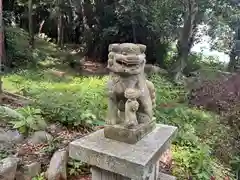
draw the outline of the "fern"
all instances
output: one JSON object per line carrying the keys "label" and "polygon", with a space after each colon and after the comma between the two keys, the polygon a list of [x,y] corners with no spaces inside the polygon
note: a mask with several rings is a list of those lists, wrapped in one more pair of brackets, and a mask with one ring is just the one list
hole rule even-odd
{"label": "fern", "polygon": [[47,124],[41,115],[41,111],[40,109],[36,109],[28,106],[24,108],[22,108],[18,110],[22,117],[11,121],[9,122],[14,125],[13,128],[18,129],[20,132],[25,133],[26,133],[33,130],[33,131],[44,130],[47,126]]}
{"label": "fern", "polygon": [[21,119],[24,117],[20,114],[22,113],[17,112],[17,111],[10,108],[6,106],[0,106],[0,117],[3,118],[12,118],[17,119]]}

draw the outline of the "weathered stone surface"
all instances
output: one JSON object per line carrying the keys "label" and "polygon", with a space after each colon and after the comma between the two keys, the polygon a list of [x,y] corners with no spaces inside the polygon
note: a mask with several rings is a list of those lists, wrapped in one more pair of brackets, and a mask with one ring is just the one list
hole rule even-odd
{"label": "weathered stone surface", "polygon": [[[144,74],[144,68],[146,61],[146,57],[145,53],[146,49],[146,46],[142,44],[123,43],[121,44],[113,44],[109,45],[108,66],[110,73],[110,78],[108,82],[108,97],[109,95],[108,111],[106,120],[106,124],[111,125],[115,125],[122,126],[127,129],[133,129],[140,124],[148,123],[154,120],[153,113],[153,109],[155,105],[156,95],[154,86],[151,82],[147,80]],[[116,139],[115,133],[106,133],[108,138]],[[142,132],[140,136],[148,134]],[[127,133],[131,134],[131,130]],[[141,138],[135,139],[133,140],[138,140]]]}
{"label": "weathered stone surface", "polygon": [[106,125],[104,129],[104,134],[106,138],[109,138],[114,140],[131,144],[134,144],[140,140],[146,135],[152,131],[156,126],[155,122],[154,121],[152,122],[140,124],[136,126],[132,129],[125,128],[124,126],[120,125]]}
{"label": "weathered stone surface", "polygon": [[130,178],[124,177],[120,175],[107,171],[101,169],[97,167],[92,167],[91,170],[92,176],[92,180],[131,180]]}
{"label": "weathered stone surface", "polygon": [[16,146],[16,144],[21,143],[24,139],[23,135],[21,134],[16,130],[6,130],[2,128],[0,128],[0,151],[5,152],[7,152],[9,154],[14,154],[14,150]]}
{"label": "weathered stone surface", "polygon": [[[99,168],[97,167],[92,167],[91,170],[92,176],[92,180],[135,180],[133,179],[116,174]],[[144,177],[140,179],[134,179],[137,180],[169,180],[175,180],[177,179],[173,176],[159,172],[157,174],[156,170],[157,171],[160,169],[155,169],[153,173],[152,171],[152,176],[150,177]]]}
{"label": "weathered stone surface", "polygon": [[145,73],[149,75],[154,74],[164,74],[162,75],[167,74],[169,73],[166,71],[166,70],[154,65],[150,64],[146,64],[144,70]]}
{"label": "weathered stone surface", "polygon": [[30,143],[35,144],[45,143],[50,141],[53,140],[52,134],[51,136],[49,133],[48,133],[44,131],[38,131],[34,133],[29,140]]}
{"label": "weathered stone surface", "polygon": [[177,180],[176,177],[168,175],[169,174],[165,174],[160,172],[159,175],[159,176],[158,180]]}
{"label": "weathered stone surface", "polygon": [[24,170],[25,169],[24,173],[25,171],[25,177],[26,175],[29,179],[30,180],[34,177],[38,175],[39,173],[40,175],[41,169],[41,164],[37,162],[34,162],[30,164],[25,166]]}
{"label": "weathered stone surface", "polygon": [[15,178],[16,172],[18,161],[18,159],[16,158],[8,157],[10,158],[6,158],[0,161],[0,180],[14,180]]}
{"label": "weathered stone surface", "polygon": [[16,130],[8,130],[6,131],[2,128],[0,128],[0,143],[5,143],[9,142],[8,143],[10,142],[16,144],[14,143],[18,143],[20,142],[24,139],[22,134],[21,134]]}
{"label": "weathered stone surface", "polygon": [[56,151],[53,156],[50,162],[49,168],[48,169],[46,173],[46,176],[47,180],[67,180],[67,172],[66,167],[67,169],[68,154],[67,150],[63,149],[62,150]]}
{"label": "weathered stone surface", "polygon": [[177,128],[172,126],[162,125],[158,125],[155,129],[135,144],[129,144],[121,142],[116,141],[111,139],[105,138],[104,134],[104,130],[100,130],[93,133],[80,139],[70,143],[69,150],[69,154],[71,158],[82,161],[89,164],[103,169],[123,176],[138,180],[145,176],[149,171],[152,166],[157,163],[159,159],[162,154],[169,146],[174,135],[175,135]]}
{"label": "weathered stone surface", "polygon": [[25,166],[20,169],[22,170],[17,171],[16,176],[16,180],[32,180],[32,178],[40,174],[41,172],[41,164],[37,162],[33,162],[33,163],[25,165]]}

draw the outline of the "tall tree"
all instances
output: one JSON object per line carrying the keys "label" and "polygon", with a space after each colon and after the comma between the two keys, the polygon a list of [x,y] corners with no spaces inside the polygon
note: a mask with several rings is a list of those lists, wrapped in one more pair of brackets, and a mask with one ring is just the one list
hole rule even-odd
{"label": "tall tree", "polygon": [[237,66],[239,66],[238,60],[240,56],[239,52],[240,48],[240,9],[239,2],[234,0],[221,0],[221,3],[211,12],[209,14],[210,19],[209,24],[210,26],[208,34],[210,35],[212,39],[211,44],[213,49],[223,52],[229,55],[229,59],[230,59],[228,66],[228,71],[232,71],[231,72],[236,70]]}
{"label": "tall tree", "polygon": [[28,0],[28,18],[29,22],[28,26],[29,30],[29,46],[30,48],[34,48],[34,37],[33,22],[33,0]]}
{"label": "tall tree", "polygon": [[0,103],[2,103],[3,90],[2,85],[2,71],[3,67],[2,69],[4,54],[4,34],[3,19],[3,0],[0,0]]}
{"label": "tall tree", "polygon": [[186,10],[184,14],[183,21],[183,26],[181,30],[179,38],[177,44],[177,49],[178,53],[176,58],[176,62],[174,70],[173,70],[175,78],[175,81],[178,82],[183,71],[186,66],[186,62],[188,58],[189,53],[193,44],[194,34],[195,33],[193,33],[197,25],[196,22],[196,17],[198,13],[199,8],[197,3],[196,0],[187,0],[183,1],[184,10]]}
{"label": "tall tree", "polygon": [[64,40],[64,11],[63,13],[64,9],[63,11],[64,0],[57,0],[57,7],[58,11],[57,9],[58,26],[57,28],[58,30],[58,34],[57,43],[60,48],[63,48]]}

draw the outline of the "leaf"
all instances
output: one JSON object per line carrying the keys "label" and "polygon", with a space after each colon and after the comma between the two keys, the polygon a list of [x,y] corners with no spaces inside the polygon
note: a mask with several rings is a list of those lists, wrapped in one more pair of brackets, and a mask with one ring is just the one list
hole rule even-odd
{"label": "leaf", "polygon": [[26,118],[26,121],[29,128],[35,130],[39,130],[36,122],[34,118],[35,117],[30,116]]}
{"label": "leaf", "polygon": [[0,106],[0,115],[12,118],[18,119],[22,119],[24,117],[18,112],[17,111],[5,106]]}
{"label": "leaf", "polygon": [[34,112],[36,114],[41,114],[41,109],[35,109]]}
{"label": "leaf", "polygon": [[86,120],[86,123],[89,124],[93,124],[93,121],[91,120]]}
{"label": "leaf", "polygon": [[12,124],[14,124],[13,128],[17,129],[26,125],[26,122],[24,121],[11,121]]}
{"label": "leaf", "polygon": [[93,123],[94,125],[101,126],[105,125],[105,122],[103,121],[98,120],[94,120]]}
{"label": "leaf", "polygon": [[27,127],[25,126],[23,126],[18,129],[22,134],[23,132],[23,134],[27,132]]}
{"label": "leaf", "polygon": [[39,128],[43,129],[47,128],[47,124],[44,119],[40,117],[41,118],[36,119],[39,126]]}

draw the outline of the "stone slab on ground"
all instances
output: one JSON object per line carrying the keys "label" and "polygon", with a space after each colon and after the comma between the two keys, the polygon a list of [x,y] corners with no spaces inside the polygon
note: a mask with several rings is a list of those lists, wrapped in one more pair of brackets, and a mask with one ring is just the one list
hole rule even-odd
{"label": "stone slab on ground", "polygon": [[154,122],[150,122],[148,123],[140,124],[136,126],[136,127],[132,129],[124,128],[124,125],[106,125],[104,129],[104,134],[106,138],[108,138],[122,142],[128,143],[130,144],[134,144],[140,140],[145,136],[151,132],[156,126],[156,123]]}
{"label": "stone slab on ground", "polygon": [[151,169],[153,165],[157,163],[160,157],[166,150],[170,145],[172,139],[175,135],[177,131],[176,127],[164,125],[157,125],[155,129],[135,144],[129,144],[117,141],[110,139],[104,137],[104,130],[99,130],[93,133],[78,140],[71,142],[69,146],[69,154],[71,158],[82,161],[89,164],[114,173],[133,179],[140,179],[148,173],[149,169]]}
{"label": "stone slab on ground", "polygon": [[27,164],[22,167],[22,168],[17,171],[15,180],[32,180],[33,178],[34,177],[40,174],[41,170],[41,164],[38,162],[32,162],[34,163]]}
{"label": "stone slab on ground", "polygon": [[157,180],[177,180],[176,177],[163,173],[160,172],[159,175],[159,179]]}
{"label": "stone slab on ground", "polygon": [[17,166],[19,159],[10,157],[6,158],[0,161],[0,180],[14,180],[15,178],[15,177]]}

